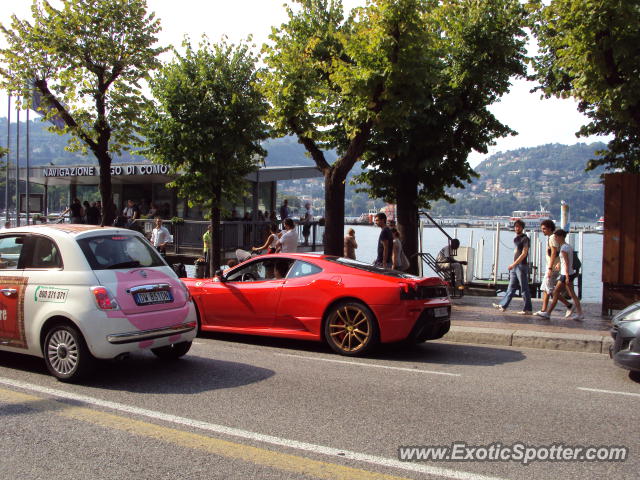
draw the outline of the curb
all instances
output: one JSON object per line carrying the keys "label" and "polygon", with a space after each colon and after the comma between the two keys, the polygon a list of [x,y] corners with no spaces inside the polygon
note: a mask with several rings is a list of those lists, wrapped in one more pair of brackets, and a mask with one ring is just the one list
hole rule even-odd
{"label": "curb", "polygon": [[510,330],[506,329],[452,326],[450,331],[441,339],[448,342],[520,347],[603,354],[608,354],[610,345],[614,342],[609,335],[589,334],[579,334],[546,332],[527,330]]}

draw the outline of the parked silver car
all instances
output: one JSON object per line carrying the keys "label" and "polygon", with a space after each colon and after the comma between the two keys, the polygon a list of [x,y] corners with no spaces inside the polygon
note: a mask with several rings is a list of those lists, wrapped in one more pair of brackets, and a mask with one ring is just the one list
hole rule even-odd
{"label": "parked silver car", "polygon": [[615,315],[612,320],[613,325],[611,333],[615,343],[610,347],[610,356],[618,366],[636,372],[640,372],[640,302],[636,302]]}

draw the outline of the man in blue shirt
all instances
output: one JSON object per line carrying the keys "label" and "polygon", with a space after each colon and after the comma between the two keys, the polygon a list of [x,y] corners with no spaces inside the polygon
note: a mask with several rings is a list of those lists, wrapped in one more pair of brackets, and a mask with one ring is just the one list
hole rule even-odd
{"label": "man in blue shirt", "polygon": [[525,223],[520,218],[514,222],[514,228],[516,235],[514,239],[515,250],[513,263],[508,266],[510,274],[508,287],[504,299],[498,304],[492,304],[495,308],[502,312],[507,309],[517,289],[520,289],[522,297],[525,303],[523,310],[516,313],[523,315],[532,315],[532,305],[530,292],[528,282],[529,271],[528,264],[528,254],[530,246],[530,241],[528,236],[524,232]]}

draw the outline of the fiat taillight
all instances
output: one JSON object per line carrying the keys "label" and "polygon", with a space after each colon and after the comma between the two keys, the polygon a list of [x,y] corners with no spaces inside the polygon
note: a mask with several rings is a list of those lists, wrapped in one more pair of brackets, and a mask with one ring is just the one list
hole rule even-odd
{"label": "fiat taillight", "polygon": [[91,291],[94,296],[95,301],[98,308],[102,310],[115,310],[119,308],[118,304],[114,297],[111,294],[108,289],[102,286],[95,286],[91,287]]}

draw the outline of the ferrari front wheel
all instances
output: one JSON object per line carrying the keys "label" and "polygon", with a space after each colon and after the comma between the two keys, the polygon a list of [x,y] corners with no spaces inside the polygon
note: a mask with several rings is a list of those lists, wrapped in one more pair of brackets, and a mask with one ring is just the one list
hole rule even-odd
{"label": "ferrari front wheel", "polygon": [[356,301],[344,301],[333,306],[329,311],[326,318],[324,330],[326,340],[331,348],[341,355],[350,356],[362,355],[377,345],[378,341],[378,329],[374,315],[366,305]]}

